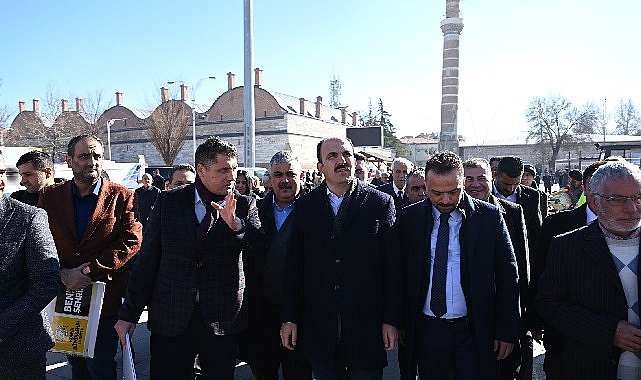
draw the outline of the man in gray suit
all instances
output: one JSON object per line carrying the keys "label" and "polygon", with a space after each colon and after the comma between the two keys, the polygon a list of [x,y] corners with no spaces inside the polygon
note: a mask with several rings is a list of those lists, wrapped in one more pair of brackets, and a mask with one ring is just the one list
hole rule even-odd
{"label": "man in gray suit", "polygon": [[0,151],[0,316],[0,379],[41,379],[45,377],[46,369],[46,351],[53,346],[50,325],[43,320],[41,311],[56,295],[61,286],[56,248],[48,224],[46,212],[15,200],[4,197],[4,189],[7,181],[5,160]]}

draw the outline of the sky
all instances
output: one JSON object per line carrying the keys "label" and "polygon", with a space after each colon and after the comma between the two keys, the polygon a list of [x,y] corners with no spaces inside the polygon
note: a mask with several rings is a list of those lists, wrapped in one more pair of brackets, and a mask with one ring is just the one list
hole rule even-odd
{"label": "sky", "polygon": [[[93,2],[73,0],[59,2],[29,1],[4,3],[0,15],[0,104],[13,112],[9,124],[18,112],[18,101],[25,100],[30,111],[32,98],[44,98],[48,87],[75,106],[74,98],[101,91],[113,106],[116,90],[124,93],[124,106],[137,109],[152,109],[159,100],[159,88],[169,81],[182,81],[191,86],[203,77],[216,76],[216,80],[203,80],[195,95],[198,104],[209,106],[227,89],[227,72],[236,72],[236,85],[243,85],[243,0],[180,1],[156,0]],[[460,37],[460,73],[458,131],[471,143],[479,144],[523,135],[528,126],[524,113],[533,97],[563,96],[579,106],[592,101],[612,115],[620,99],[631,99],[641,107],[641,51],[637,44],[640,1],[565,0],[462,0],[460,6],[465,26]],[[329,80],[335,75],[341,82],[340,102],[351,110],[366,112],[370,98],[374,107],[381,98],[399,137],[439,131],[443,34],[439,24],[445,17],[445,0],[326,0],[322,1],[254,0],[254,66],[262,68],[266,89],[312,100],[321,95],[325,104],[329,103]],[[614,127],[614,118],[610,115],[609,129]],[[171,93],[179,92],[174,84]]]}

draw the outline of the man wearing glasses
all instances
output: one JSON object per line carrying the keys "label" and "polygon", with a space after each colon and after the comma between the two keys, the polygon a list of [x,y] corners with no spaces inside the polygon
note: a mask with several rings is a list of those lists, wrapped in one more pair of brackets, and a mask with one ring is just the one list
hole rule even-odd
{"label": "man wearing glasses", "polygon": [[641,377],[641,334],[638,301],[639,290],[638,273],[639,243],[641,232],[641,169],[623,160],[608,163],[598,168],[590,180],[590,192],[587,196],[588,203],[598,216],[597,221],[567,234],[559,236],[552,240],[549,257],[540,280],[537,307],[542,318],[548,323],[565,333],[561,361],[561,374],[562,378],[585,379],[637,379]]}
{"label": "man wearing glasses", "polygon": [[[543,369],[548,380],[556,380],[561,378],[560,368],[563,346],[563,332],[544,322],[537,313],[534,303],[538,289],[538,280],[546,265],[551,242],[554,236],[566,233],[587,225],[598,217],[595,212],[586,202],[581,205],[573,209],[552,214],[545,218],[542,225],[536,248],[537,252],[531,263],[529,292],[528,301],[532,304],[527,307],[527,322],[533,333],[533,337],[538,341],[542,339],[546,350]],[[583,184],[583,191],[586,196],[590,193],[590,180],[595,171],[607,161],[596,161],[587,167],[582,174]]]}

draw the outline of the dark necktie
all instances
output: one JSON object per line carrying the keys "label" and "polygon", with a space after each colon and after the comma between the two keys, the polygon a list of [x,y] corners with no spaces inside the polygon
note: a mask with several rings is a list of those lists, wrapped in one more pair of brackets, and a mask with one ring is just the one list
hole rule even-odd
{"label": "dark necktie", "polygon": [[430,308],[436,317],[441,317],[447,312],[446,299],[446,284],[447,272],[448,254],[449,232],[449,221],[450,214],[445,213],[441,213],[434,258],[432,278],[432,286]]}
{"label": "dark necktie", "polygon": [[403,201],[403,191],[400,191],[399,189],[398,196],[399,201]]}
{"label": "dark necktie", "polygon": [[199,223],[197,227],[197,242],[199,246],[203,243],[208,232],[212,225],[215,220],[216,212],[212,206],[205,204],[206,213],[202,220]]}

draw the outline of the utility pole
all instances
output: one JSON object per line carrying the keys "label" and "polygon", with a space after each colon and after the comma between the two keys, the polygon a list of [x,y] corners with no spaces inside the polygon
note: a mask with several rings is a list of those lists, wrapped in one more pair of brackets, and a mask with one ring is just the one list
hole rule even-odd
{"label": "utility pole", "polygon": [[244,94],[244,123],[245,127],[244,134],[244,165],[250,172],[253,176],[253,169],[255,166],[255,109],[253,68],[254,64],[253,47],[253,0],[244,0]]}

